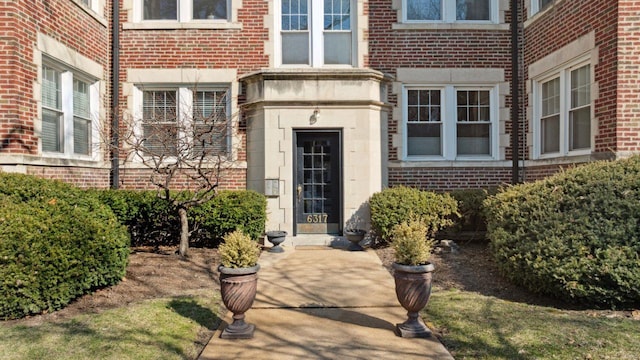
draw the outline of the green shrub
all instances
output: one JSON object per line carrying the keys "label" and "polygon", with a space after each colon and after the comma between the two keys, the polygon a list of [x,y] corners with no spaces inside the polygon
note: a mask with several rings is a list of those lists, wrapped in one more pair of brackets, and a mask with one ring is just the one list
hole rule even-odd
{"label": "green shrub", "polygon": [[180,230],[180,223],[177,212],[166,200],[158,197],[157,191],[117,190],[97,190],[100,200],[111,208],[122,224],[126,225],[130,233],[132,246],[150,246],[175,245],[179,242]]}
{"label": "green shrub", "polygon": [[[217,245],[222,239],[224,235],[237,229],[241,229],[251,237],[256,238],[263,234],[266,220],[266,200],[265,196],[254,191],[221,191],[211,200],[203,204],[188,209],[189,225],[191,230],[190,243],[197,246],[210,246]],[[112,190],[98,191],[100,199],[111,208],[121,222],[127,226],[131,234],[133,246],[145,246],[176,245],[179,241],[180,222],[176,211],[167,200],[159,198],[156,191]]]}
{"label": "green shrub", "polygon": [[118,283],[124,277],[129,251],[129,240],[126,228],[121,225],[109,208],[105,206],[92,194],[60,182],[15,174],[0,174],[0,318],[5,319],[19,318],[31,314],[60,309],[76,298],[95,289]]}
{"label": "green shrub", "polygon": [[427,238],[427,226],[418,218],[414,217],[392,227],[392,236],[393,240],[391,245],[395,253],[395,262],[405,265],[421,265],[426,264],[430,256],[434,244],[433,240]]}
{"label": "green shrub", "polygon": [[510,187],[484,201],[488,216],[488,234],[496,260],[502,271],[508,278],[532,291],[551,295],[572,302],[607,307],[640,306],[640,158],[635,157],[613,162],[597,162],[559,173],[542,181]]}
{"label": "green shrub", "polygon": [[383,242],[392,240],[392,228],[413,215],[420,217],[424,222],[427,228],[427,236],[432,237],[436,232],[445,227],[453,224],[453,218],[458,216],[456,200],[447,194],[442,194],[401,186],[386,189],[373,195],[370,200],[372,227]]}
{"label": "green shrub", "polygon": [[486,221],[483,210],[483,201],[491,194],[495,194],[497,190],[475,189],[465,189],[463,190],[453,190],[450,194],[458,203],[458,210],[460,217],[454,220],[455,222],[453,228],[456,231],[486,231]]}
{"label": "green shrub", "polygon": [[255,239],[264,234],[265,230],[266,214],[266,197],[254,191],[246,190],[240,191],[221,191],[213,200],[193,209],[189,212],[190,220],[198,225],[199,231],[198,236],[202,238],[208,238],[215,241],[220,241],[224,235],[237,229],[240,229],[250,237]]}
{"label": "green shrub", "polygon": [[221,259],[221,263],[224,267],[233,268],[252,267],[256,265],[258,261],[260,253],[260,246],[241,230],[236,230],[225,235],[223,243],[219,245],[219,252]]}

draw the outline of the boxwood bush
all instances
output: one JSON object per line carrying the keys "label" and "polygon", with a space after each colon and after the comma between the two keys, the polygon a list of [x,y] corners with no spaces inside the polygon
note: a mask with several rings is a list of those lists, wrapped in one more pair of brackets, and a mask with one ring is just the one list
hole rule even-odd
{"label": "boxwood bush", "polygon": [[453,219],[459,215],[456,200],[448,194],[443,194],[402,186],[387,188],[380,192],[373,194],[370,200],[371,216],[371,221],[373,229],[381,240],[382,245],[391,240],[393,227],[408,219],[413,215],[422,219],[427,227],[427,235],[432,238],[438,230],[453,224]]}
{"label": "boxwood bush", "polygon": [[551,295],[571,302],[606,307],[640,306],[640,157],[610,162],[596,162],[559,173],[542,181],[505,188],[500,193],[485,200],[488,223],[488,234],[496,260],[502,271],[508,278],[532,291]]}
{"label": "boxwood bush", "polygon": [[129,238],[125,227],[120,224],[110,209],[89,193],[61,182],[42,179],[25,175],[0,173],[0,318],[5,319],[19,318],[28,315],[60,309],[74,299],[97,288],[116,284],[124,277],[129,251]]}

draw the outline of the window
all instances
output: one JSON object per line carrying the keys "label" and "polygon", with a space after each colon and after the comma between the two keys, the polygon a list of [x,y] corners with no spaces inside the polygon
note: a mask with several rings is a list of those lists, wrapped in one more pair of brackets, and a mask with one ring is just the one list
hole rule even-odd
{"label": "window", "polygon": [[281,0],[281,23],[281,61],[283,65],[309,65],[315,67],[325,65],[349,65],[353,63],[352,0],[329,0],[321,1],[299,0]]}
{"label": "window", "polygon": [[552,75],[539,82],[539,99],[538,103],[539,125],[539,155],[562,156],[591,149],[591,93],[590,66],[582,64],[574,67],[570,67]]}
{"label": "window", "polygon": [[142,20],[171,20],[184,22],[194,20],[228,20],[228,0],[143,0]]}
{"label": "window", "polygon": [[197,90],[184,87],[170,89],[142,90],[142,131],[144,151],[156,156],[175,156],[180,154],[184,156],[217,155],[224,155],[227,150],[227,140],[229,96],[227,89],[215,89]]}
{"label": "window", "polygon": [[403,0],[405,19],[408,22],[423,22],[427,21],[436,22],[477,21],[493,21],[492,13],[496,5],[494,0]]}
{"label": "window", "polygon": [[[406,147],[405,154],[406,158],[436,158],[452,160],[459,158],[493,158],[495,153],[494,146],[497,136],[495,121],[496,114],[493,88],[476,89],[453,86],[445,86],[438,88],[421,88],[409,87],[405,88]],[[451,111],[446,109],[456,109]]]}
{"label": "window", "polygon": [[42,151],[51,154],[92,155],[92,145],[93,131],[92,118],[94,110],[92,110],[92,91],[97,91],[93,87],[97,86],[94,81],[87,79],[84,75],[75,73],[61,65],[45,63],[42,68],[42,81],[41,98],[42,124],[41,139]]}

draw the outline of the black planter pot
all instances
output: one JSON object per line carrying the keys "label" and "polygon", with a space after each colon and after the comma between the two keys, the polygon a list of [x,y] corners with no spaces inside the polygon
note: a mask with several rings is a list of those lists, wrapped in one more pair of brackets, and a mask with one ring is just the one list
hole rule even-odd
{"label": "black planter pot", "polygon": [[256,296],[259,265],[247,268],[228,268],[221,265],[218,269],[220,273],[220,278],[221,294],[223,302],[226,308],[233,313],[233,322],[226,327],[221,334],[219,338],[228,339],[248,339],[253,337],[255,325],[244,322],[246,312],[251,308]]}
{"label": "black planter pot", "polygon": [[420,317],[419,313],[427,304],[430,297],[432,284],[432,272],[435,270],[433,264],[429,263],[425,265],[411,266],[393,263],[395,286],[396,293],[398,300],[402,306],[407,312],[408,319],[404,322],[396,325],[395,334],[401,337],[410,338],[426,338],[431,336],[431,332]]}
{"label": "black planter pot", "polygon": [[351,243],[347,248],[347,250],[352,251],[362,251],[365,249],[358,244],[363,240],[366,234],[366,230],[356,229],[354,230],[344,230],[344,235],[346,239]]}
{"label": "black planter pot", "polygon": [[287,233],[286,231],[268,231],[267,233],[266,231],[267,240],[274,245],[268,250],[269,252],[280,253],[284,251],[284,250],[280,245],[281,243],[285,241]]}

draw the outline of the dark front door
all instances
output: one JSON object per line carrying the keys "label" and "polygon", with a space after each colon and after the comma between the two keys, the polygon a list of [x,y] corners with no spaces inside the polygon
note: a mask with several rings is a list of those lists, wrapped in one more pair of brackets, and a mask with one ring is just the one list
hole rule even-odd
{"label": "dark front door", "polygon": [[296,233],[327,233],[336,234],[340,232],[341,188],[340,184],[341,158],[340,133],[336,131],[328,131],[324,132],[296,132],[295,139],[296,161],[295,165],[294,182],[295,186],[294,191],[295,196],[294,205],[296,216]]}

